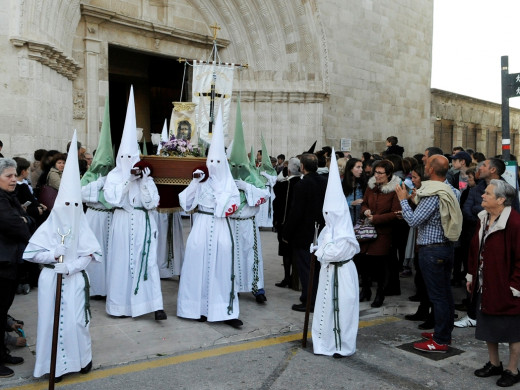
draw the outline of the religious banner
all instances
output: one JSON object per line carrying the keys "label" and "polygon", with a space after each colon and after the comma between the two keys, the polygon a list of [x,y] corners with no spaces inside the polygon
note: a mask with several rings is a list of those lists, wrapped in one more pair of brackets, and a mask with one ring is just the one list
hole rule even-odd
{"label": "religious banner", "polygon": [[219,109],[223,111],[223,117],[224,137],[226,142],[228,135],[228,127],[230,112],[234,70],[234,64],[201,63],[194,60],[193,65],[193,77],[192,100],[196,106],[195,111],[196,134],[197,140],[192,136],[192,143],[202,145],[205,149],[211,142],[213,120],[216,116]]}
{"label": "religious banner", "polygon": [[178,139],[182,139],[190,141],[193,145],[197,145],[196,140],[197,139],[195,121],[195,104],[191,102],[173,102],[174,109],[173,107],[170,123],[170,127],[168,137],[169,139],[173,134]]}

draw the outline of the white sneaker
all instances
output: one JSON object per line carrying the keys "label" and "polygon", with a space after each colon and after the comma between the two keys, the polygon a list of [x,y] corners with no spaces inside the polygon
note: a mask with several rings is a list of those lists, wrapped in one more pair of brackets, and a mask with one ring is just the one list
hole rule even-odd
{"label": "white sneaker", "polygon": [[466,315],[461,319],[455,322],[454,321],[454,326],[460,328],[471,327],[475,327],[477,322],[477,321],[470,318]]}

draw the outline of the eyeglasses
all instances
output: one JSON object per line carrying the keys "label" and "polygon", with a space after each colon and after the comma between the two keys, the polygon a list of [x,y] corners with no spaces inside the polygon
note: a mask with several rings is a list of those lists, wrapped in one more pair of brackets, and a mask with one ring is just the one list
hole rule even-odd
{"label": "eyeglasses", "polygon": [[376,171],[373,173],[376,175],[384,175],[387,173],[383,171],[384,172],[380,172]]}

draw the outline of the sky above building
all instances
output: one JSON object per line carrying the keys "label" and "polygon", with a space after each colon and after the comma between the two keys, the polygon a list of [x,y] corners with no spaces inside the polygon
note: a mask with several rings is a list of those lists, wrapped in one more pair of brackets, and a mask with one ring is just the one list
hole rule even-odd
{"label": "sky above building", "polygon": [[[501,104],[501,56],[509,56],[509,73],[520,73],[520,0],[434,0],[434,20],[431,87]],[[516,97],[509,100],[510,106],[520,108],[520,97]]]}

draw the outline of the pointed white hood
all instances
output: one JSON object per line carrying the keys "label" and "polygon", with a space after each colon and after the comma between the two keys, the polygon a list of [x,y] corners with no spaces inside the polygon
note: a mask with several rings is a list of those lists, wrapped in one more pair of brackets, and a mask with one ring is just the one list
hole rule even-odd
{"label": "pointed white hood", "polygon": [[229,214],[229,206],[240,204],[240,195],[231,173],[225,152],[222,113],[220,109],[216,118],[215,127],[213,133],[210,147],[206,162],[209,174],[208,182],[214,192],[217,199],[217,207],[215,211],[215,215],[222,216],[224,211]]}
{"label": "pointed white hood", "polygon": [[118,152],[116,156],[116,167],[107,175],[107,181],[120,182],[126,180],[130,177],[130,171],[136,163],[140,161],[140,152],[137,140],[136,118],[135,109],[133,85],[130,90],[130,93],[123,132],[121,141]]}
{"label": "pointed white hood", "polygon": [[[167,125],[167,119],[165,119],[163,127],[161,134],[161,142],[167,142],[169,139]],[[157,150],[157,155],[161,155],[160,154],[162,147],[161,143],[159,143]]]}
{"label": "pointed white hood", "polygon": [[[64,234],[70,233],[65,238],[65,244],[67,251],[64,257],[64,262],[76,260],[78,257],[93,254],[95,259],[100,261],[102,252],[101,247],[90,227],[83,211],[79,167],[77,154],[73,152],[68,154],[55,204],[48,218],[38,229],[31,238],[23,256],[26,260],[32,258],[35,254],[43,249],[51,251],[62,242],[59,233]],[[75,130],[70,145],[76,145],[77,139]]]}
{"label": "pointed white hood", "polygon": [[340,176],[334,149],[332,149],[330,168],[326,192],[323,207],[323,214],[326,224],[320,235],[319,246],[322,250],[322,244],[326,245],[328,242],[341,243],[341,247],[337,254],[338,259],[328,259],[328,261],[341,261],[349,259],[359,252],[359,245],[355,237],[350,215],[349,208],[344,194],[342,188]]}

